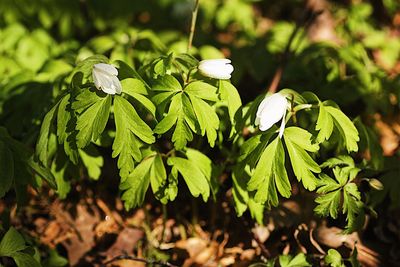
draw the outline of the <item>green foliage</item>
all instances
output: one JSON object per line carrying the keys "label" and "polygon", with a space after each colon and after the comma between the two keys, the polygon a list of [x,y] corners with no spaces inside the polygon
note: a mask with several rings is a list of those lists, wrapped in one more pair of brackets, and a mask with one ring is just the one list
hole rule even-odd
{"label": "green foliage", "polygon": [[282,143],[279,137],[277,137],[265,148],[251,177],[247,185],[248,190],[251,191],[257,190],[255,197],[255,201],[262,203],[268,202],[270,204],[275,206],[278,205],[278,198],[277,191],[283,196],[288,198],[291,194],[291,188],[285,167],[285,157]]}
{"label": "green foliage", "polygon": [[285,142],[290,158],[294,172],[298,180],[301,181],[305,188],[311,191],[315,189],[317,181],[313,173],[318,173],[321,171],[319,166],[306,151],[315,152],[319,150],[318,144],[312,144],[311,139],[312,135],[305,130],[297,127],[288,127],[285,131],[284,138]]}
{"label": "green foliage", "polygon": [[293,257],[289,255],[283,255],[279,256],[279,262],[281,267],[303,267],[312,266],[311,264],[307,262],[306,255],[302,253],[300,253]]}
{"label": "green foliage", "polygon": [[[346,215],[347,226],[346,227],[345,233],[352,232],[362,226],[362,223],[364,219],[364,205],[361,199],[361,195],[356,184],[353,181],[359,171],[359,169],[353,166],[354,163],[350,157],[344,157],[340,158],[333,158],[324,165],[333,168],[334,179],[325,174],[321,174],[318,186],[317,193],[320,194],[315,200],[318,204],[313,211],[322,216],[326,216],[330,215],[333,218],[337,218],[339,209],[341,206],[342,213]],[[339,165],[344,165],[344,167],[339,167]]]}
{"label": "green foliage", "polygon": [[336,267],[345,267],[342,257],[339,252],[333,249],[329,249],[327,254],[324,259],[325,263],[329,265],[329,266]]}
{"label": "green foliage", "polygon": [[[46,181],[51,188],[56,189],[57,187],[54,176],[46,169],[40,166],[33,160],[32,153],[21,143],[11,137],[5,128],[0,127],[0,156],[1,160],[0,165],[2,170],[0,176],[1,179],[0,184],[0,197],[4,197],[7,192],[12,188],[17,192],[23,192],[26,190],[26,186],[33,183],[33,174],[37,174]],[[20,205],[24,200],[22,195],[19,199]]]}
{"label": "green foliage", "polygon": [[318,118],[315,129],[319,132],[316,140],[320,143],[330,138],[334,130],[335,129],[339,134],[341,142],[341,146],[345,147],[349,153],[358,151],[358,147],[357,143],[360,139],[359,134],[356,128],[349,118],[339,109],[333,106],[329,106],[329,101],[319,102],[319,113]]}
{"label": "green foliage", "polygon": [[154,130],[155,133],[162,134],[168,131],[175,125],[175,128],[172,136],[172,140],[176,149],[181,150],[185,147],[188,142],[193,140],[193,133],[203,136],[207,136],[208,141],[211,147],[215,146],[215,141],[217,137],[217,131],[219,127],[219,119],[213,107],[208,104],[208,102],[214,102],[218,101],[217,88],[209,84],[199,81],[192,82],[183,88],[177,79],[170,75],[166,75],[157,79],[152,89],[158,93],[153,98],[156,103],[163,107],[168,99],[171,98],[167,115],[159,122]]}
{"label": "green foliage", "polygon": [[[127,210],[143,203],[146,192],[150,182],[150,175],[154,175],[156,172],[151,171],[155,157],[154,155],[145,159],[139,164],[137,166],[129,175],[129,176],[121,181],[120,188],[121,190],[125,190],[121,198],[125,201],[125,207]],[[156,180],[158,177],[152,178]]]}
{"label": "green foliage", "polygon": [[186,159],[179,157],[170,157],[167,162],[169,166],[171,166],[173,171],[174,169],[180,173],[182,177],[185,181],[188,187],[191,194],[195,197],[201,195],[204,201],[208,201],[207,200],[210,194],[210,184],[209,186],[210,177],[207,177],[207,173],[205,172],[205,168],[204,163],[197,167],[197,161],[193,161],[197,157],[191,157],[193,158]]}
{"label": "green foliage", "polygon": [[84,90],[76,96],[76,101],[72,105],[73,110],[75,110],[77,114],[77,118],[76,129],[78,132],[76,136],[78,148],[83,148],[87,146],[91,141],[96,141],[101,134],[104,130],[108,121],[111,105],[112,100],[111,96],[99,94],[96,92],[88,90]]}
{"label": "green foliage", "polygon": [[28,247],[24,239],[20,233],[11,227],[5,234],[2,239],[0,243],[0,257],[12,257],[18,267],[40,267],[41,265],[33,256],[24,251]]}
{"label": "green foliage", "polygon": [[151,129],[140,117],[132,105],[127,100],[117,95],[114,99],[114,116],[116,128],[116,134],[112,148],[113,148],[113,152],[112,156],[115,157],[119,156],[118,161],[118,166],[120,169],[120,175],[124,178],[134,169],[134,161],[138,162],[141,160],[142,156],[140,149],[142,141],[148,144],[154,143],[155,139]]}

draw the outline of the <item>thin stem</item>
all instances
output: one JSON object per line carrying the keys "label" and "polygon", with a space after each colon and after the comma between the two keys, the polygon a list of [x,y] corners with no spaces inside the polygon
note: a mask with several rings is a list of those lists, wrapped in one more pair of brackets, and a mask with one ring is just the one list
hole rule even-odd
{"label": "thin stem", "polygon": [[196,24],[197,16],[199,5],[200,0],[196,0],[194,10],[193,8],[192,14],[191,25],[190,30],[188,43],[187,52],[189,55],[190,49],[191,49],[194,36],[195,28]]}
{"label": "thin stem", "polygon": [[297,121],[296,112],[294,109],[294,103],[295,105],[294,100],[294,95],[290,95],[292,96],[291,99],[291,111],[293,119],[294,124],[297,125]]}
{"label": "thin stem", "polygon": [[165,154],[164,153],[160,154],[161,156],[167,158],[175,153],[177,151],[174,149],[172,149]]}

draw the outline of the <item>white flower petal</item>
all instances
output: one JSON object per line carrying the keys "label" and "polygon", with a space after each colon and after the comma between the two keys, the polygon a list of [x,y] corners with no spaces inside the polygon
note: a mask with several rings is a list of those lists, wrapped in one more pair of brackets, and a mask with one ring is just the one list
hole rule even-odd
{"label": "white flower petal", "polygon": [[112,79],[112,85],[114,89],[116,94],[121,94],[122,92],[122,87],[121,83],[118,78],[117,76],[113,76]]}
{"label": "white flower petal", "polygon": [[200,62],[198,68],[201,74],[207,77],[218,79],[230,79],[232,73],[234,69],[232,65],[229,63],[232,62],[228,59],[213,59],[209,60],[204,60]]}
{"label": "white flower petal", "polygon": [[118,74],[118,70],[113,66],[109,64],[103,63],[98,63],[93,66],[94,70],[95,70],[111,75],[117,76]]}
{"label": "white flower petal", "polygon": [[93,65],[92,75],[94,83],[97,89],[102,91],[108,94],[120,94],[122,91],[122,87],[120,82],[117,76],[118,72],[118,70],[113,66],[108,64],[102,63],[101,63]]}
{"label": "white flower petal", "polygon": [[256,116],[259,122],[259,128],[262,132],[267,130],[284,117],[288,104],[287,98],[278,93],[277,93],[267,97],[260,103]]}
{"label": "white flower petal", "polygon": [[98,72],[93,70],[92,73],[93,80],[96,88],[99,90],[101,90],[100,86],[101,88],[100,78]]}

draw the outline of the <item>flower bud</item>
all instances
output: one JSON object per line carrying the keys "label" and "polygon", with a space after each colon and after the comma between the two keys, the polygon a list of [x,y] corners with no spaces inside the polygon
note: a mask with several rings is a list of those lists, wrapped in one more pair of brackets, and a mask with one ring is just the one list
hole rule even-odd
{"label": "flower bud", "polygon": [[230,79],[231,77],[231,73],[232,73],[234,69],[232,65],[230,64],[232,60],[226,59],[211,59],[209,60],[204,60],[200,61],[198,68],[198,69],[202,75],[212,78],[217,79]]}
{"label": "flower bud", "polygon": [[285,126],[285,119],[286,111],[288,107],[288,101],[286,97],[279,93],[274,94],[266,97],[260,104],[257,111],[255,124],[258,125],[261,131],[265,131],[272,127],[274,124],[280,120],[282,120],[279,133],[279,137],[282,137]]}
{"label": "flower bud", "polygon": [[94,83],[97,89],[102,91],[108,94],[121,94],[122,90],[122,87],[120,82],[117,76],[118,74],[118,70],[113,66],[109,64],[102,63],[98,63],[93,66],[92,74]]}

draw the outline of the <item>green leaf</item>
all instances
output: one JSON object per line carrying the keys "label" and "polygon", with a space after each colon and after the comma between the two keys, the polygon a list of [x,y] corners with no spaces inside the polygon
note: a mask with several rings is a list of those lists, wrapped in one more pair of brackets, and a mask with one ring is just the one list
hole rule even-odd
{"label": "green leaf", "polygon": [[178,172],[176,168],[172,168],[170,173],[168,176],[168,186],[166,190],[168,196],[170,201],[172,201],[176,198],[178,191]]}
{"label": "green leaf", "polygon": [[136,100],[151,113],[154,118],[155,116],[156,109],[155,105],[145,96],[148,94],[145,86],[141,80],[132,78],[129,78],[122,80],[121,83],[123,89],[123,93],[124,93],[130,96]]}
{"label": "green leaf", "polygon": [[256,202],[264,203],[268,201],[273,205],[278,205],[278,198],[276,188],[283,197],[289,197],[291,194],[291,188],[285,167],[285,155],[281,140],[278,136],[266,148],[263,152],[251,177],[247,185],[248,190],[251,191],[257,190],[254,198]]}
{"label": "green leaf", "polygon": [[72,143],[75,138],[71,138],[73,133],[69,124],[73,121],[72,118],[72,112],[69,105],[71,96],[69,93],[60,100],[58,109],[57,110],[57,136],[59,144],[63,144],[65,153],[74,164],[78,164],[78,154],[75,143]]}
{"label": "green leaf", "polygon": [[192,141],[193,139],[193,135],[189,127],[185,121],[185,116],[181,113],[180,113],[177,120],[176,125],[174,132],[172,136],[172,140],[174,143],[175,148],[178,150],[182,150],[186,145],[188,141]]}
{"label": "green leaf", "polygon": [[50,249],[48,258],[46,258],[43,262],[43,266],[46,267],[61,267],[65,266],[69,263],[67,259],[59,255],[57,251],[55,250],[51,250]]}
{"label": "green leaf", "polygon": [[152,98],[152,100],[155,104],[159,113],[159,114],[163,114],[166,108],[169,103],[169,99],[173,98],[174,95],[180,92],[182,92],[182,87],[178,80],[174,77],[170,75],[164,75],[166,76],[161,76],[157,79],[154,81],[153,85],[152,90],[155,94]]}
{"label": "green leaf", "polygon": [[314,210],[317,214],[322,216],[326,216],[330,215],[332,218],[336,219],[338,214],[338,209],[340,204],[340,200],[341,194],[340,190],[336,190],[338,191],[333,191],[325,194],[321,196],[317,197],[315,201],[319,204],[318,205]]}
{"label": "green leaf", "polygon": [[51,188],[56,189],[57,189],[57,184],[55,180],[55,178],[48,168],[45,168],[33,160],[33,157],[31,157],[26,162],[31,169],[46,181]]}
{"label": "green leaf", "polygon": [[358,255],[357,246],[354,246],[353,252],[349,260],[351,264],[352,267],[361,267],[361,265],[359,261],[358,260]]}
{"label": "green leaf", "polygon": [[329,249],[327,254],[324,259],[325,263],[329,265],[329,266],[336,267],[345,267],[345,265],[343,261],[342,257],[339,252],[334,249]]}
{"label": "green leaf", "polygon": [[180,93],[172,97],[168,113],[157,125],[153,131],[158,134],[162,134],[166,132],[173,127],[174,124],[176,124],[172,137],[172,140],[176,149],[179,150],[183,149],[186,146],[187,142],[193,140],[193,135],[187,122],[192,123],[192,119],[190,119],[185,115],[190,113],[190,102],[184,94]]}
{"label": "green leaf", "polygon": [[94,147],[95,146],[90,146],[85,149],[85,150],[81,149],[79,150],[79,154],[81,158],[83,163],[87,169],[89,177],[95,180],[99,180],[101,173],[101,167],[103,166],[104,162],[103,158],[99,153]]}
{"label": "green leaf", "polygon": [[52,124],[55,118],[55,115],[57,111],[60,102],[56,103],[51,109],[45,116],[42,122],[41,128],[38,141],[36,145],[36,154],[39,160],[44,166],[48,166],[49,162],[49,152],[48,154],[49,148],[48,150],[49,144],[49,137],[51,130]]}
{"label": "green leaf", "polygon": [[136,94],[147,95],[148,93],[145,84],[140,80],[136,78],[127,78],[120,81],[123,89],[122,92],[131,96],[134,94]]}
{"label": "green leaf", "polygon": [[166,132],[173,127],[173,126],[176,122],[178,118],[178,113],[174,112],[170,112],[157,124],[154,130],[155,133],[158,134],[162,134]]}
{"label": "green leaf", "polygon": [[329,139],[333,131],[333,120],[329,113],[326,110],[325,106],[321,103],[319,105],[319,113],[316,126],[316,130],[319,131],[317,138],[317,141],[320,143],[324,142],[324,141]]}
{"label": "green leaf", "polygon": [[70,94],[67,94],[60,100],[57,112],[57,135],[59,144],[61,144],[65,142],[67,138],[68,135],[67,126],[68,123],[71,118],[71,114],[70,113],[67,109],[68,103],[69,105]]}
{"label": "green leaf", "polygon": [[155,197],[165,204],[169,199],[169,193],[166,187],[167,177],[166,171],[165,168],[164,163],[161,156],[158,153],[154,158],[153,163],[151,167],[150,174],[150,183]]}
{"label": "green leaf", "polygon": [[185,120],[192,132],[196,133],[200,133],[200,127],[192,104],[187,94],[181,94],[182,106],[182,108]]}
{"label": "green leaf", "polygon": [[186,152],[186,154],[187,158],[195,164],[196,164],[203,174],[207,179],[212,192],[215,199],[218,189],[219,189],[219,185],[217,179],[217,177],[215,177],[215,171],[214,173],[215,167],[210,158],[209,158],[204,154],[199,151],[194,149],[188,148]]}
{"label": "green leaf", "polygon": [[165,75],[163,76],[159,76],[158,79],[155,80],[153,85],[152,88],[153,91],[159,91],[164,92],[162,91],[171,92],[178,92],[182,91],[182,87],[178,80],[173,76],[171,75]]}
{"label": "green leaf", "polygon": [[259,224],[262,225],[264,224],[263,220],[264,216],[264,211],[265,207],[263,203],[260,203],[254,200],[255,199],[251,196],[249,199],[248,203],[248,207],[250,212],[251,217]]}
{"label": "green leaf", "polygon": [[284,138],[291,162],[294,173],[299,181],[301,181],[305,188],[311,191],[315,189],[318,181],[317,180],[313,173],[320,173],[321,170],[317,163],[316,163],[306,151],[314,152],[318,151],[319,145],[311,143],[311,134],[304,130],[300,128],[296,127],[289,127],[285,129]]}
{"label": "green leaf", "polygon": [[243,213],[247,210],[248,206],[249,198],[249,193],[247,189],[247,184],[250,178],[241,168],[241,166],[235,168],[232,173],[232,179],[233,183],[232,190],[233,197],[235,204],[235,208],[236,212],[239,217],[243,215]]}
{"label": "green leaf", "polygon": [[358,147],[357,143],[360,139],[359,138],[358,132],[356,128],[350,119],[340,110],[334,107],[328,106],[325,107],[326,110],[331,116],[334,122],[335,127],[338,129],[342,137],[344,138],[345,142],[345,146],[348,152],[352,152],[352,151],[356,152],[358,151]]}
{"label": "green leaf", "polygon": [[[77,139],[77,145],[79,148],[83,148],[87,146],[91,141],[96,141],[97,139],[104,130],[106,125],[107,124],[111,106],[112,98],[109,94],[103,97],[97,95],[96,92],[91,92],[88,90],[84,90],[84,92],[78,95],[76,100],[72,106],[74,110],[78,111],[77,124],[75,129],[79,131],[76,137]],[[87,98],[87,96],[91,96]]]}
{"label": "green leaf", "polygon": [[190,99],[200,127],[202,136],[207,135],[207,138],[210,145],[212,148],[215,144],[215,141],[217,137],[217,130],[219,127],[219,119],[214,109],[201,99],[196,97],[189,94]]}
{"label": "green leaf", "polygon": [[175,58],[176,62],[182,66],[189,70],[194,68],[198,66],[199,62],[196,58],[189,54],[186,54],[182,53],[184,54],[178,54]]}
{"label": "green leaf", "polygon": [[301,128],[297,127],[287,127],[285,130],[284,136],[285,134],[289,140],[293,143],[294,143],[303,149],[310,152],[317,152],[319,149],[319,145],[316,143],[312,144],[312,134],[305,130]]}
{"label": "green leaf", "polygon": [[311,264],[307,262],[306,255],[302,253],[298,253],[293,259],[291,255],[283,255],[279,256],[279,262],[281,267],[305,267],[312,266]]}
{"label": "green leaf", "polygon": [[119,67],[118,74],[118,76],[121,81],[127,78],[134,78],[140,80],[147,89],[151,88],[149,86],[142,78],[137,72],[137,71],[132,68],[127,64],[124,62],[120,60],[117,60],[116,63]]}
{"label": "green leaf", "polygon": [[80,72],[82,73],[84,77],[90,77],[92,73],[93,67],[95,64],[100,63],[108,63],[108,58],[102,55],[94,55],[92,56],[91,56],[78,63],[76,68],[75,69],[74,74]]}
{"label": "green leaf", "polygon": [[112,157],[116,157],[119,156],[118,161],[118,168],[120,168],[120,173],[121,177],[125,177],[134,169],[134,161],[140,161],[142,156],[140,151],[141,143],[138,139],[139,139],[148,144],[154,143],[155,141],[152,130],[139,116],[131,104],[127,100],[120,96],[115,96],[114,101],[114,116],[116,127],[116,136],[112,148],[113,150]]}
{"label": "green leaf", "polygon": [[14,179],[14,165],[13,154],[4,142],[0,140],[0,194],[0,198],[4,197],[5,194],[11,189],[12,183]]}
{"label": "green leaf", "polygon": [[[332,158],[329,159],[322,164],[321,163],[321,168],[329,167],[334,169],[335,176],[338,181],[343,185],[348,181],[352,181],[357,175],[361,170],[360,168],[356,167],[354,160],[350,156],[346,155],[339,155],[339,156]],[[337,167],[340,166],[340,168],[335,168],[333,167]]]}
{"label": "green leaf", "polygon": [[241,118],[241,114],[240,109],[242,105],[241,99],[239,94],[237,90],[230,82],[223,80],[221,80],[219,84],[219,91],[221,100],[226,102],[227,108],[228,106],[228,111],[231,122],[232,125],[235,126],[237,117]]}
{"label": "green leaf", "polygon": [[71,186],[69,182],[65,180],[65,173],[68,163],[64,164],[64,166],[60,167],[57,166],[56,161],[53,161],[51,168],[51,171],[55,178],[55,179],[57,186],[57,193],[59,198],[61,199],[65,199],[70,191],[71,190]]}
{"label": "green leaf", "polygon": [[217,88],[207,83],[200,81],[196,81],[188,84],[184,89],[185,92],[192,96],[193,96],[197,97],[201,99],[215,102],[218,101]]}
{"label": "green leaf", "polygon": [[347,224],[346,228],[345,233],[349,233],[354,231],[361,227],[362,227],[362,223],[360,226],[360,219],[363,220],[364,218],[363,209],[363,204],[361,201],[361,197],[356,184],[354,183],[349,183],[344,187],[343,198],[343,213],[346,214],[347,212]]}
{"label": "green leaf", "polygon": [[240,147],[241,153],[240,158],[239,156],[238,161],[243,162],[244,162],[252,168],[254,168],[259,159],[261,155],[268,143],[270,139],[274,134],[276,127],[274,126],[275,127],[271,127],[271,129],[267,131],[262,134],[254,136],[249,139]]}
{"label": "green leaf", "polygon": [[340,184],[334,179],[323,173],[322,172],[319,176],[317,193],[319,194],[323,193],[327,193],[338,189],[341,188],[342,184]]}
{"label": "green leaf", "polygon": [[364,204],[361,200],[361,195],[356,184],[349,179],[350,173],[341,169],[340,167],[336,166],[333,170],[335,177],[338,182],[324,174],[320,175],[321,180],[319,181],[317,193],[321,194],[316,200],[318,206],[313,210],[318,214],[324,216],[329,215],[334,218],[337,218],[340,205],[342,205],[342,213],[347,215],[346,216],[347,225],[344,233],[350,233],[362,227],[364,220],[364,212],[363,208]]}
{"label": "green leaf", "polygon": [[293,100],[295,104],[299,105],[303,105],[308,103],[306,99],[300,94],[294,90],[292,89],[287,88],[279,90],[279,93],[285,96],[288,100],[292,101]]}
{"label": "green leaf", "polygon": [[9,256],[9,258],[12,254],[22,250],[26,248],[25,241],[22,236],[15,228],[11,227],[6,233],[3,237],[0,243],[0,256]]}
{"label": "green leaf", "polygon": [[206,178],[203,173],[197,165],[190,160],[178,157],[169,157],[167,163],[171,166],[177,170],[182,176],[186,183],[191,193],[194,197],[199,197],[197,196],[202,195],[203,200],[206,202],[210,194],[210,187]]}
{"label": "green leaf", "polygon": [[21,252],[17,252],[12,254],[12,257],[16,263],[18,267],[41,267],[41,264],[32,256],[26,253]]}
{"label": "green leaf", "polygon": [[164,117],[156,126],[154,130],[154,132],[158,134],[162,134],[168,131],[176,122],[182,110],[182,94],[178,94],[173,97],[172,97],[167,116]]}
{"label": "green leaf", "polygon": [[154,160],[154,156],[150,156],[142,160],[133,171],[126,179],[121,179],[120,189],[124,191],[121,198],[124,202],[125,208],[127,210],[142,204],[144,200],[150,181],[150,170]]}

